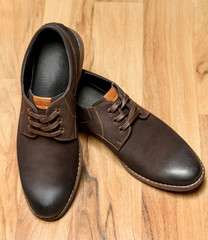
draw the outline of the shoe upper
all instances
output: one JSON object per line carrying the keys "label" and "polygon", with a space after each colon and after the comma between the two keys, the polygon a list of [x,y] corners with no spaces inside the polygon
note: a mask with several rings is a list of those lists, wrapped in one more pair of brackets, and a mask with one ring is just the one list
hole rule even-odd
{"label": "shoe upper", "polygon": [[102,77],[87,71],[83,71],[81,79],[77,102],[78,102],[77,112],[79,128],[90,132],[102,139],[120,159],[124,167],[137,178],[156,187],[168,190],[179,191],[190,190],[198,186],[204,176],[204,168],[201,162],[195,153],[188,145],[178,134],[162,121],[151,113],[137,104],[125,94],[119,86],[112,82]]}
{"label": "shoe upper", "polygon": [[[36,32],[29,45],[24,58],[21,77],[22,99],[17,138],[17,152],[20,176],[24,192],[28,202],[34,213],[39,217],[48,220],[55,218],[63,212],[73,197],[79,176],[80,166],[80,148],[77,135],[76,112],[76,94],[81,72],[83,61],[83,44],[81,39],[77,33],[60,24],[51,23],[43,26]],[[64,51],[64,56],[59,52]]]}

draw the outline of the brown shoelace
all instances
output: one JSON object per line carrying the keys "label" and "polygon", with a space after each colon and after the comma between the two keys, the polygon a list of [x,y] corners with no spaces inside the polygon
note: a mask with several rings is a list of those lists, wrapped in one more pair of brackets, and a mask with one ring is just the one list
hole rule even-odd
{"label": "brown shoelace", "polygon": [[55,109],[53,113],[52,114],[48,116],[42,115],[32,112],[30,108],[28,108],[28,128],[30,132],[36,135],[38,135],[48,137],[56,137],[64,132],[64,128],[60,128],[60,124],[62,123],[62,119],[58,117],[60,113],[61,109],[59,108]]}
{"label": "brown shoelace", "polygon": [[[138,107],[138,105],[131,100],[127,94],[124,94],[124,96],[122,100],[121,100],[118,98],[113,104],[109,109],[108,107],[108,113],[111,114],[118,110],[119,109],[121,110],[119,115],[118,116],[113,118],[113,121],[117,123],[126,118],[126,119],[125,123],[121,126],[119,128],[120,131],[122,132],[126,130],[133,122],[136,118],[142,114],[142,110]],[[145,114],[145,117],[147,117],[147,114]],[[129,103],[128,105],[127,107],[127,103]],[[143,116],[142,118],[144,118]]]}

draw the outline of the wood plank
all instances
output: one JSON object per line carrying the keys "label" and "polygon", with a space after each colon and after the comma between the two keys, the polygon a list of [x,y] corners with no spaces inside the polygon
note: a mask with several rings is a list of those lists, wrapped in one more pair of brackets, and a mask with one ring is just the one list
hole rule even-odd
{"label": "wood plank", "polygon": [[[79,199],[82,199],[85,192],[80,190],[83,189],[83,183],[81,183],[77,194],[81,198],[75,199],[75,203],[78,203],[72,205],[68,213],[60,221],[52,222],[45,222],[38,219],[32,214],[26,203],[25,198],[23,194],[21,194],[18,215],[17,224],[16,239],[22,239],[23,234],[26,234],[28,240],[33,239],[52,239],[56,240],[75,239],[83,239],[83,234],[80,235],[80,229],[82,229],[82,225],[85,226],[85,222],[82,222],[82,218],[79,213],[80,206],[83,202]],[[44,11],[42,17],[43,18],[39,17],[40,23],[38,27],[34,30],[28,40],[30,40],[35,31],[43,24],[50,22],[60,22],[78,31],[83,38],[85,45],[85,49],[90,48],[89,42],[90,44],[92,14],[92,10],[94,1],[88,1],[88,8],[86,2],[80,1],[78,5],[76,1],[48,1],[46,0],[43,4],[42,8]],[[90,236],[91,236],[90,231],[84,228],[85,230],[84,235],[85,239],[91,239]],[[29,14],[23,17],[29,20],[30,15]],[[88,54],[87,58],[89,62],[91,61]],[[29,21],[37,22],[34,19]],[[35,13],[36,16],[41,13]],[[94,209],[91,204],[91,209],[94,210]],[[85,24],[88,27],[84,28]],[[72,17],[76,15],[76,18]],[[33,7],[30,5],[31,9]]]}
{"label": "wood plank", "polygon": [[54,222],[45,222],[38,219],[32,214],[26,203],[19,178],[16,155],[16,135],[20,103],[20,72],[22,61],[26,48],[34,33],[42,24],[53,21],[62,23],[78,31],[84,40],[85,48],[85,57],[84,68],[94,71],[118,83],[133,99],[147,108],[161,118],[178,132],[194,149],[208,168],[207,148],[208,136],[208,99],[207,95],[208,87],[207,80],[208,56],[208,34],[206,30],[208,22],[208,0],[143,0],[58,0],[15,0],[0,1],[1,28],[0,43],[0,145],[0,239],[7,240],[16,239],[39,240],[107,239],[111,240],[118,239],[145,239],[174,240],[194,239],[206,240],[208,234],[207,179],[201,188],[191,193],[183,194],[175,194],[158,190],[141,183],[128,174],[121,165],[117,157],[103,144],[93,137],[84,134],[80,134],[84,157],[84,166],[80,185],[74,202],[69,210],[61,220]]}
{"label": "wood plank", "polygon": [[[206,169],[208,169],[208,150],[207,146],[208,140],[208,115],[200,115],[199,119],[200,124],[200,128],[201,146],[201,157],[202,157],[205,168]],[[203,231],[205,238],[203,239],[206,239],[208,235],[208,214],[207,203],[208,199],[207,182],[207,178],[206,176],[205,182],[202,187],[201,202],[201,208],[202,214],[197,214],[198,219],[199,218],[201,217],[203,221]]]}
{"label": "wood plank", "polygon": [[137,2],[135,3],[142,2],[143,4],[143,0],[94,0],[97,2],[112,2],[123,3],[121,2],[128,3],[134,3]]}
{"label": "wood plank", "polygon": [[[207,44],[208,38],[208,33],[206,30],[208,26],[208,11],[207,13],[208,2],[205,0],[193,1],[195,13],[194,18],[194,42],[193,47],[194,45],[194,60],[195,60],[193,68],[194,70],[197,87],[198,106],[200,129],[201,156],[206,170],[208,167],[208,153],[207,149],[208,135],[208,95],[207,97],[208,89],[208,80],[207,76],[208,66],[208,48]],[[198,214],[197,217],[202,218],[204,230],[204,236],[206,237],[208,233],[208,220],[207,222],[208,217],[207,202],[208,198],[207,185],[207,176],[205,176],[206,180],[202,187],[203,187],[201,198],[202,205],[201,208],[203,213],[202,215]]]}
{"label": "wood plank", "polygon": [[0,0],[1,7],[0,8],[1,20],[0,24],[2,33],[2,37],[0,39],[0,52],[1,56],[6,56],[0,59],[0,78],[15,78],[19,76],[23,56],[26,48],[34,32],[38,28],[42,25],[41,17],[43,13],[43,9],[44,1],[38,0],[35,5],[32,1],[22,1],[18,0],[16,1],[10,0],[6,1]]}
{"label": "wood plank", "polygon": [[[125,90],[129,91],[135,100],[140,101],[142,94],[141,82],[142,80],[142,47],[143,17],[142,12],[144,6],[140,3],[124,4],[126,3],[96,3],[94,8],[93,31],[92,35],[93,37],[94,60],[91,69],[97,73],[109,78],[118,83]],[[89,160],[87,167],[88,173],[92,178],[97,180],[97,191],[99,197],[97,201],[99,208],[98,217],[99,215],[99,225],[103,233],[104,239],[140,239],[141,235],[140,223],[141,213],[141,183],[129,175],[123,168],[114,154],[103,144],[93,137],[88,137],[88,143],[87,145]],[[92,213],[88,211],[89,219],[94,219]],[[136,77],[134,84],[128,80]],[[91,239],[97,239],[96,235]],[[86,188],[89,187],[85,181]],[[98,225],[95,222],[95,227]]]}
{"label": "wood plank", "polygon": [[19,86],[16,86],[16,79],[1,79],[0,96],[0,100],[2,104],[0,106],[0,135],[1,139],[0,144],[0,162],[1,166],[0,173],[0,239],[15,239],[16,225],[17,218],[18,212],[18,205],[21,189],[19,180],[17,164],[16,157],[16,135],[17,125],[19,114],[20,98],[19,93],[20,89]]}
{"label": "wood plank", "polygon": [[[22,194],[22,189],[20,184],[16,156],[16,137],[19,114],[21,96],[20,91],[20,72],[23,55],[32,35],[40,21],[42,12],[41,6],[44,1],[38,1],[35,3],[27,1],[1,1],[0,6],[1,17],[0,26],[2,33],[0,39],[0,51],[1,55],[0,64],[0,99],[2,104],[0,106],[0,127],[1,131],[0,136],[1,140],[0,149],[0,161],[1,165],[0,176],[0,203],[1,207],[0,218],[0,239],[15,239],[17,227],[19,204],[20,197]],[[23,208],[27,207],[24,203]],[[36,19],[38,15],[40,17]]]}
{"label": "wood plank", "polygon": [[195,17],[195,21],[194,30],[195,34],[194,43],[194,49],[195,63],[194,68],[195,72],[195,76],[197,80],[198,100],[199,106],[198,106],[200,115],[201,114],[208,114],[208,99],[207,95],[208,91],[208,83],[207,85],[208,77],[207,73],[208,65],[208,33],[206,30],[208,26],[208,16],[207,12],[208,6],[208,1],[204,0],[195,1],[194,0]]}
{"label": "wood plank", "polygon": [[82,1],[84,0],[71,0],[73,1],[65,0],[59,0],[61,1],[53,0],[45,0],[45,7],[43,23],[54,22],[59,22],[75,30],[79,33],[83,40],[85,49],[85,55],[84,68],[90,69],[93,59],[92,33],[92,22],[94,11],[94,0]]}
{"label": "wood plank", "polygon": [[[159,0],[155,1],[145,1],[144,8],[144,71],[143,94],[143,101],[145,106],[171,126],[187,141],[200,156],[200,144],[198,110],[196,87],[193,68],[194,61],[193,56],[193,48],[194,10],[193,5],[189,0],[177,1],[166,1]],[[143,222],[143,239],[207,239],[204,230],[204,226],[201,194],[203,191],[203,187],[195,192],[187,194],[179,194],[167,193],[144,186],[143,189],[143,211],[144,215]],[[148,228],[145,227],[148,223]]]}

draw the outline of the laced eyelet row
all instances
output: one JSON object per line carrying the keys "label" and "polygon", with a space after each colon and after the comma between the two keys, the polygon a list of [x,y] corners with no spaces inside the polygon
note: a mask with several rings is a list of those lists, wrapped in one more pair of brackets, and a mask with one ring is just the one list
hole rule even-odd
{"label": "laced eyelet row", "polygon": [[40,115],[37,113],[32,112],[30,108],[27,108],[28,114],[28,130],[34,134],[35,134],[48,137],[56,137],[65,132],[65,128],[60,126],[63,121],[64,120],[60,117],[58,117],[61,111],[61,108],[56,108],[54,112],[52,112],[49,116],[41,115]]}
{"label": "laced eyelet row", "polygon": [[[30,108],[27,108],[27,109],[28,114],[31,110]],[[28,122],[28,131],[29,130],[31,126]],[[29,117],[28,115],[28,121],[31,119],[30,115]]]}
{"label": "laced eyelet row", "polygon": [[[114,123],[117,124],[118,124],[118,120],[117,122],[116,117],[114,117],[113,120]],[[122,126],[119,126],[119,130],[122,134],[124,131],[122,130]],[[114,114],[110,111],[110,108],[107,109],[109,110],[107,110],[109,115],[110,115]]]}
{"label": "laced eyelet row", "polygon": [[147,112],[146,112],[141,108],[133,101],[131,100],[127,94],[123,93],[123,95],[115,101],[114,102],[107,110],[109,115],[113,114],[114,113],[119,110],[119,115],[115,118],[112,120],[116,123],[123,122],[125,123],[123,125],[119,127],[120,132],[123,132],[127,130],[133,123],[137,118],[146,119],[149,115],[151,113]]}

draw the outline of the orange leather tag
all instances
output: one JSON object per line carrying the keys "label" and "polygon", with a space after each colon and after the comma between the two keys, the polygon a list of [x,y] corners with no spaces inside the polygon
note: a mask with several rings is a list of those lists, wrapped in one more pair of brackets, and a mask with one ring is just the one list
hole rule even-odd
{"label": "orange leather tag", "polygon": [[118,94],[115,88],[114,87],[110,87],[112,88],[104,95],[104,98],[108,101],[116,101],[118,98]]}
{"label": "orange leather tag", "polygon": [[33,101],[36,107],[40,109],[46,110],[51,103],[51,98],[44,97],[34,96],[33,97]]}

